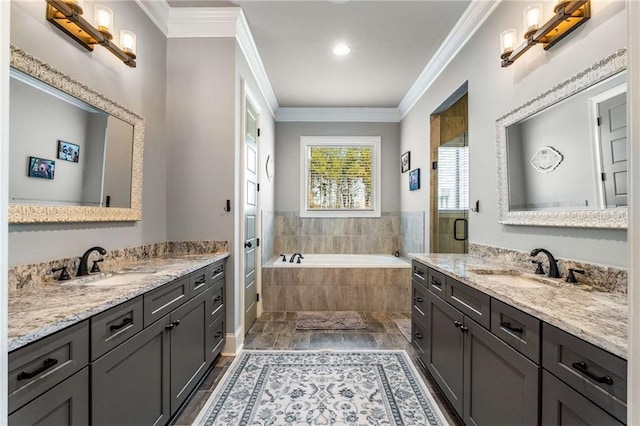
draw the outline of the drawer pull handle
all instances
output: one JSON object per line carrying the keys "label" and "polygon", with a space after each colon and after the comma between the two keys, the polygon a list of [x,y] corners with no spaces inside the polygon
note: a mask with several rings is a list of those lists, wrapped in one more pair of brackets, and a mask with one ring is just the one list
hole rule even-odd
{"label": "drawer pull handle", "polygon": [[581,373],[592,379],[597,382],[609,385],[613,385],[613,379],[609,376],[598,376],[588,370],[586,363],[581,361],[581,362],[572,363],[572,367]]}
{"label": "drawer pull handle", "polygon": [[222,336],[223,332],[222,334],[222,331],[218,331],[214,336],[214,338],[218,338]]}
{"label": "drawer pull handle", "polygon": [[423,302],[423,298],[421,297],[414,297],[414,301],[418,303],[422,303]]}
{"label": "drawer pull handle", "polygon": [[503,327],[513,332],[521,333],[523,332],[523,328],[521,327],[513,327],[509,321],[501,321],[500,324]]}
{"label": "drawer pull handle", "polygon": [[18,374],[17,380],[21,380],[30,379],[42,373],[50,368],[54,366],[58,363],[58,359],[48,358],[44,360],[44,361],[42,366],[31,372],[26,372],[24,371]]}
{"label": "drawer pull handle", "polygon": [[221,266],[217,268],[213,271],[213,275],[215,275],[219,274],[223,272],[223,267]]}
{"label": "drawer pull handle", "polygon": [[133,319],[130,317],[126,317],[128,318],[124,318],[120,324],[113,324],[109,327],[111,331],[118,330],[128,325],[133,323]]}
{"label": "drawer pull handle", "polygon": [[458,321],[454,321],[454,326],[457,328],[461,328],[463,324],[461,323],[463,322]]}
{"label": "drawer pull handle", "polygon": [[414,272],[416,275],[423,276],[424,274],[424,272],[416,268],[414,268]]}
{"label": "drawer pull handle", "polygon": [[215,302],[221,301],[223,298],[223,296],[219,295],[217,296],[212,300]]}
{"label": "drawer pull handle", "polygon": [[433,285],[439,287],[442,285],[440,281],[440,280],[437,279],[433,277],[431,277],[430,282]]}
{"label": "drawer pull handle", "polygon": [[201,278],[197,280],[194,284],[194,288],[197,287],[206,283],[206,278],[207,277],[203,276]]}
{"label": "drawer pull handle", "polygon": [[423,335],[421,333],[417,332],[415,332],[414,335],[416,339],[422,339],[423,337]]}

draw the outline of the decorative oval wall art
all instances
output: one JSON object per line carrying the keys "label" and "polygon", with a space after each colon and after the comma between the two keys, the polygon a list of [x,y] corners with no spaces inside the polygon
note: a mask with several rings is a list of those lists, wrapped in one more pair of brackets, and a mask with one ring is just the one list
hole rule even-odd
{"label": "decorative oval wall art", "polygon": [[535,170],[541,173],[548,173],[552,171],[562,162],[563,158],[562,154],[553,148],[548,146],[539,149],[531,158],[530,163]]}

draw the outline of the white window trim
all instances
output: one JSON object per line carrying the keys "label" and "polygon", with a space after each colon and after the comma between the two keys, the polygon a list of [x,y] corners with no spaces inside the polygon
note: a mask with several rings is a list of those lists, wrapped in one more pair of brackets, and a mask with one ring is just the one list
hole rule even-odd
{"label": "white window trim", "polygon": [[[372,217],[381,217],[381,137],[377,136],[300,136],[300,217],[313,218],[336,218],[355,217],[359,218]],[[360,146],[372,146],[375,150],[374,154],[373,169],[373,210],[362,211],[354,210],[307,210],[306,202],[307,175],[307,159],[306,154],[308,146],[343,146],[347,145]]]}

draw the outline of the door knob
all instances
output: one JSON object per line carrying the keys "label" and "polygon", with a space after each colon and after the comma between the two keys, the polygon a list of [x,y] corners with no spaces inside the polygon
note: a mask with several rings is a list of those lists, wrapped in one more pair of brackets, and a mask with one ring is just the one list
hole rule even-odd
{"label": "door knob", "polygon": [[250,242],[245,242],[244,245],[245,248],[250,248],[252,247],[252,243],[249,241]]}

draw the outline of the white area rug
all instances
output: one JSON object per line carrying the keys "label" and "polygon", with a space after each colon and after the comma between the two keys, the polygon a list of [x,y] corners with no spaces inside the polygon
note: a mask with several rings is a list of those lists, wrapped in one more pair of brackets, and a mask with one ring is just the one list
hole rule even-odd
{"label": "white area rug", "polygon": [[405,351],[242,351],[235,360],[194,422],[195,425],[428,425],[447,425],[446,421],[431,395],[423,383]]}

